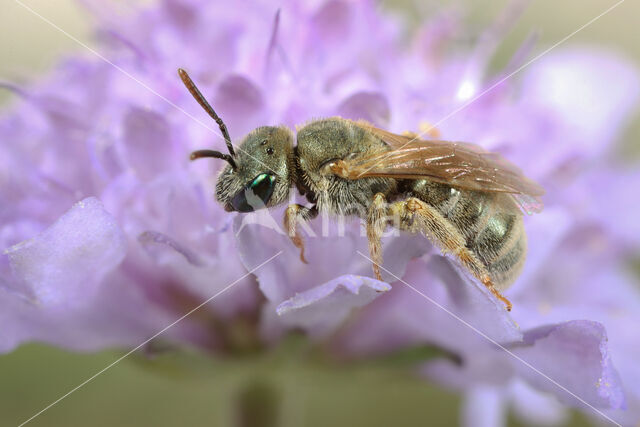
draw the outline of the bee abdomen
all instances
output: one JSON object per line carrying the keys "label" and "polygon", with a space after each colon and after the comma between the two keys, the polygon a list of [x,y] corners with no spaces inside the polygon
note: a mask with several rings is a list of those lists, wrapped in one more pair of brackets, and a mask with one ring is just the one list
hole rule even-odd
{"label": "bee abdomen", "polygon": [[522,217],[516,215],[503,213],[495,213],[487,221],[485,227],[479,231],[469,246],[488,269],[495,286],[499,289],[504,289],[516,279],[521,271],[525,261],[527,241],[523,225]]}
{"label": "bee abdomen", "polygon": [[504,289],[516,279],[521,271],[525,261],[527,241],[521,216],[496,209],[500,196],[488,193],[460,190],[441,184],[434,183],[427,180],[418,180],[411,183],[412,194],[437,208],[452,226],[464,236],[467,248],[473,252],[487,269],[496,288]]}
{"label": "bee abdomen", "polygon": [[526,237],[521,216],[496,210],[495,205],[498,196],[486,193],[462,191],[451,191],[451,196],[447,201],[440,204],[440,209],[447,218],[464,236],[467,242],[467,247],[478,256],[489,272],[495,286],[499,289],[504,289],[517,278],[523,267],[526,255]]}

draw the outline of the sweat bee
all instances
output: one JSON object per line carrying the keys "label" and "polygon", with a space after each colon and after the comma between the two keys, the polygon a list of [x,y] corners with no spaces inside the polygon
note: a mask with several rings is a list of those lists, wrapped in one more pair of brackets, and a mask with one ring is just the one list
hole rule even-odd
{"label": "sweat bee", "polygon": [[518,278],[525,260],[527,245],[521,214],[541,212],[543,205],[540,199],[544,190],[498,154],[485,151],[478,146],[466,143],[419,139],[414,135],[390,133],[365,122],[335,117],[313,121],[297,129],[295,147],[293,132],[287,127],[262,126],[250,132],[235,151],[225,125],[183,69],[177,71],[188,90],[219,126],[228,148],[228,154],[212,150],[199,150],[191,153],[191,159],[210,157],[225,160],[228,164],[221,172],[216,183],[215,198],[228,211],[248,212],[285,203],[293,186],[313,205],[290,204],[285,211],[284,226],[304,263],[304,244],[298,229],[299,222],[313,219],[321,212],[342,216],[357,216],[366,221],[366,229],[375,278],[381,280],[382,251],[381,236],[388,225],[413,233],[421,232],[444,252],[453,255],[460,265],[479,281],[511,311],[512,303],[500,293]]}

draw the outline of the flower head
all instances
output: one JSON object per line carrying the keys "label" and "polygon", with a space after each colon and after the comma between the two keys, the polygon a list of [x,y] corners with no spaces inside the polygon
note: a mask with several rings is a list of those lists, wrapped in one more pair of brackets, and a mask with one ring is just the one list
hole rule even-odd
{"label": "flower head", "polygon": [[[38,340],[77,350],[138,345],[194,307],[214,296],[205,306],[164,333],[163,339],[216,352],[243,351],[248,343],[232,332],[234,324],[249,325],[251,346],[271,347],[292,329],[303,329],[311,340],[325,342],[333,353],[358,359],[420,345],[438,346],[450,356],[422,362],[417,373],[465,392],[468,413],[490,401],[498,411],[508,401],[521,415],[538,420],[562,417],[562,405],[601,410],[617,420],[635,420],[640,415],[640,377],[636,325],[640,306],[637,278],[623,272],[623,259],[638,249],[637,223],[628,190],[640,183],[638,172],[621,170],[609,154],[639,97],[638,72],[622,58],[601,50],[557,48],[509,79],[509,70],[488,76],[485,68],[492,54],[491,39],[480,37],[477,47],[464,51],[448,49],[461,22],[446,14],[427,22],[405,43],[401,22],[377,9],[371,1],[285,2],[279,10],[263,0],[232,8],[197,0],[167,0],[124,19],[101,9],[97,28],[108,62],[87,55],[66,58],[47,79],[18,90],[20,100],[0,118],[0,219],[0,246],[6,249],[0,259],[0,349],[8,352],[24,341]],[[470,282],[423,238],[404,234],[385,237],[385,283],[370,278],[367,242],[357,222],[317,221],[306,227],[308,266],[300,262],[299,253],[279,227],[282,208],[245,215],[229,214],[212,199],[215,177],[223,161],[188,164],[188,152],[205,147],[223,148],[224,141],[181,84],[175,71],[185,66],[228,126],[233,142],[262,124],[294,126],[319,117],[334,116],[365,120],[395,132],[437,130],[443,139],[470,141],[505,155],[548,189],[545,213],[526,219],[530,250],[524,273],[508,293],[516,308],[511,316],[478,285]],[[533,412],[524,402],[535,402],[542,410]]]}

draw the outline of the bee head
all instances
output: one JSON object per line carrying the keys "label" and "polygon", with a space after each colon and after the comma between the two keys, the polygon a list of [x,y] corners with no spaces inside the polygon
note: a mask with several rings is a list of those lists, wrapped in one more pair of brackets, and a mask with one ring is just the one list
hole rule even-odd
{"label": "bee head", "polygon": [[216,185],[216,198],[227,211],[251,212],[257,209],[279,205],[287,200],[290,184],[293,180],[294,166],[293,135],[289,128],[268,126],[259,127],[246,136],[236,154],[233,148],[227,127],[198,89],[185,70],[179,68],[178,75],[191,94],[218,125],[227,145],[228,154],[212,150],[199,150],[191,153],[191,160],[207,157],[221,159],[229,163],[221,172]]}
{"label": "bee head", "polygon": [[292,132],[287,127],[278,127],[265,126],[256,129],[246,136],[238,149],[238,153],[229,159],[229,163],[220,173],[216,186],[216,198],[224,207],[228,211],[250,212],[262,208],[278,205],[287,200],[292,179],[294,157]]}

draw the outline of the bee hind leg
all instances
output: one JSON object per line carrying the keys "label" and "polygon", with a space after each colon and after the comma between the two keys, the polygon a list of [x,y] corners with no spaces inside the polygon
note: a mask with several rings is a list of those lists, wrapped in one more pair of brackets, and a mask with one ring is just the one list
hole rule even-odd
{"label": "bee hind leg", "polygon": [[395,202],[389,206],[389,214],[395,218],[399,218],[401,227],[408,231],[415,232],[419,231],[425,235],[444,252],[453,254],[467,271],[468,271],[484,285],[496,298],[505,304],[507,311],[511,311],[512,305],[510,301],[502,295],[494,285],[487,269],[473,252],[466,247],[466,242],[462,234],[450,224],[437,209],[419,199],[411,197],[403,201]]}
{"label": "bee hind leg", "polygon": [[378,192],[374,197],[368,211],[366,228],[369,245],[370,256],[373,261],[372,265],[374,274],[377,280],[382,280],[380,272],[380,267],[383,261],[382,254],[382,249],[381,238],[387,224],[387,211],[388,205],[384,195]]}
{"label": "bee hind leg", "polygon": [[300,259],[304,264],[308,263],[304,256],[304,242],[300,234],[297,226],[299,221],[304,221],[315,218],[318,214],[317,207],[315,206],[308,208],[299,204],[292,204],[287,207],[283,221],[283,224],[288,236],[296,247],[300,249]]}

